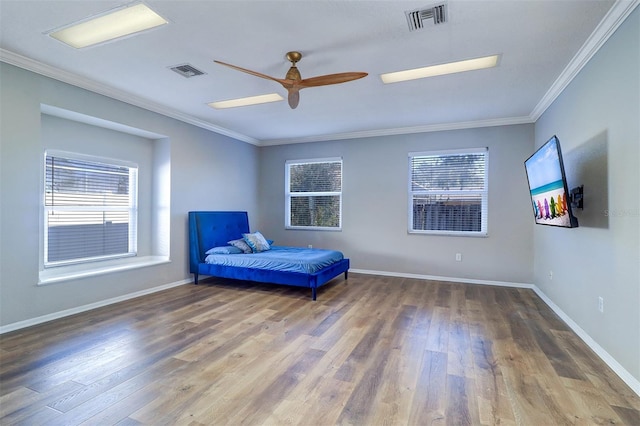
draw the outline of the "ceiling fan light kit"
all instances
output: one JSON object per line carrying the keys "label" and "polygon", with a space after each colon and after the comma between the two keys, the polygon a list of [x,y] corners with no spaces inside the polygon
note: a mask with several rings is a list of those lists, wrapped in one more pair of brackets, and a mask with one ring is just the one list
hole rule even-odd
{"label": "ceiling fan light kit", "polygon": [[294,109],[298,106],[299,100],[299,91],[304,88],[315,87],[337,84],[356,80],[364,77],[369,74],[365,72],[351,72],[332,74],[302,79],[299,71],[295,64],[300,61],[302,57],[302,53],[295,51],[290,51],[285,56],[292,64],[287,73],[284,79],[275,78],[258,72],[243,68],[216,60],[214,62],[258,77],[274,81],[279,83],[288,91],[288,101],[290,108]]}

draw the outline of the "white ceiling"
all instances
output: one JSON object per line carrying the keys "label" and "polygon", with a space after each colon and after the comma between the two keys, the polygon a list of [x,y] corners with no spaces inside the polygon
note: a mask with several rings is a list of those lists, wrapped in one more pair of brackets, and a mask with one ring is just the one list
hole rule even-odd
{"label": "white ceiling", "polygon": [[[434,0],[408,1],[239,1],[145,0],[148,5],[168,20],[170,24],[132,37],[77,51],[47,36],[45,32],[128,3],[124,1],[22,1],[0,0],[0,59],[134,104],[259,145],[263,145],[500,124],[533,122],[628,13],[638,4],[638,0],[622,0],[448,1],[448,23],[410,33],[404,11],[438,3]],[[291,111],[286,101],[217,111],[205,105],[212,101],[277,92],[287,97],[281,85],[212,63],[216,59],[283,79],[289,65],[284,56],[289,50],[299,50],[304,56],[298,67],[303,77],[351,71],[368,71],[369,77],[344,84],[303,89],[298,108]],[[387,85],[381,82],[379,74],[499,53],[502,58],[496,68]],[[167,67],[187,63],[207,73],[187,80]]]}

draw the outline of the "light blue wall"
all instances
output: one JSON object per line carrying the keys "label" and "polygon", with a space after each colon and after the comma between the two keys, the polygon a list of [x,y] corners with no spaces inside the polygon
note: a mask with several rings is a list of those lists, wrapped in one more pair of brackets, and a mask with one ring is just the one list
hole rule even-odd
{"label": "light blue wall", "polygon": [[[533,150],[533,124],[368,138],[267,147],[260,148],[260,180],[269,184],[260,186],[261,221],[255,225],[279,244],[341,249],[350,259],[352,268],[361,270],[514,283],[531,283],[533,255],[530,200],[528,194],[524,162]],[[489,147],[489,201],[488,238],[408,234],[408,152],[478,147]],[[343,157],[343,216],[342,231],[284,230],[285,211],[284,174],[286,160],[318,158]],[[462,253],[462,263],[455,260],[456,253]]]}
{"label": "light blue wall", "polygon": [[[28,320],[189,279],[188,264],[187,212],[191,210],[211,210],[228,209],[247,210],[252,218],[257,215],[257,189],[258,151],[256,147],[233,139],[6,64],[0,63],[0,107],[2,112],[0,126],[0,327]],[[145,247],[160,247],[161,252],[166,253],[164,246],[168,245],[171,263],[38,287],[41,212],[42,162],[44,150],[49,144],[47,137],[41,130],[41,103],[167,136],[156,141],[147,163],[159,167],[171,166],[170,173],[162,173],[161,184],[170,185],[170,206],[154,203],[162,208],[169,208],[170,235],[156,235],[152,230],[167,228],[161,224],[152,223],[143,236]],[[81,130],[81,125],[71,132],[89,143],[100,143]],[[165,191],[157,190],[150,197],[161,197]],[[141,219],[148,221],[150,216],[145,213]]]}
{"label": "light blue wall", "polygon": [[[570,186],[584,185],[584,211],[577,212],[581,227],[574,229],[559,229],[537,226],[534,230],[535,251],[534,282],[570,317],[636,379],[640,380],[640,136],[640,9],[636,9],[625,21],[537,122],[535,128],[536,147],[555,134],[559,137],[565,156],[565,167]],[[604,298],[604,313],[598,312],[598,297]],[[553,271],[553,280],[549,279],[549,271]]]}

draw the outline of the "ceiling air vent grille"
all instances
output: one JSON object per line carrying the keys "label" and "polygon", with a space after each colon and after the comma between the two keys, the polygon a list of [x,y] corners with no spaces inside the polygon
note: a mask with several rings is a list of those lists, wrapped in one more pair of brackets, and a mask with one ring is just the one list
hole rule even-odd
{"label": "ceiling air vent grille", "polygon": [[181,75],[186,78],[194,77],[197,76],[205,74],[205,73],[188,64],[181,64],[183,65],[179,65],[171,67],[170,68],[171,70]]}
{"label": "ceiling air vent grille", "polygon": [[436,5],[409,11],[405,11],[406,16],[410,31],[420,30],[425,28],[425,20],[427,24],[431,22],[435,25],[441,24],[447,22],[447,10],[446,3]]}

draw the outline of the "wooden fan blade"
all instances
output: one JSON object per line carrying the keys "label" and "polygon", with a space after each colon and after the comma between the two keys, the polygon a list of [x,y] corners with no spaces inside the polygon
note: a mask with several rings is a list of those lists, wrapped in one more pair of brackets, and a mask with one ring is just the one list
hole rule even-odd
{"label": "wooden fan blade", "polygon": [[288,102],[291,109],[294,109],[298,106],[299,102],[299,90],[294,88],[290,88],[289,90],[288,88]]}
{"label": "wooden fan blade", "polygon": [[284,79],[280,79],[263,74],[258,72],[243,68],[230,64],[216,60],[214,62],[246,73],[262,78],[278,82],[279,83],[286,87],[292,84],[292,82],[288,80]]}
{"label": "wooden fan blade", "polygon": [[304,88],[322,86],[342,83],[359,79],[364,77],[369,74],[365,72],[345,72],[347,73],[342,73],[325,75],[301,80],[298,84],[299,88]]}

